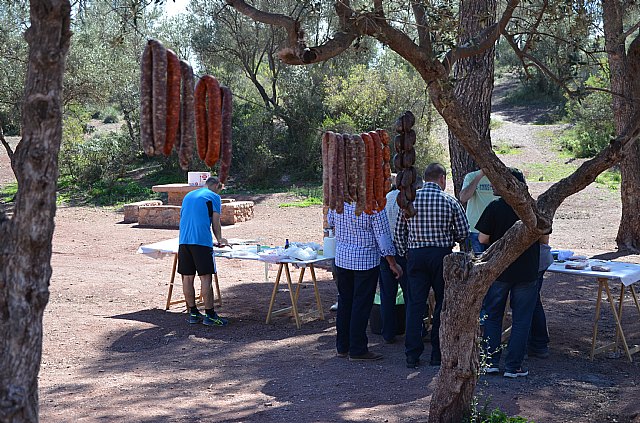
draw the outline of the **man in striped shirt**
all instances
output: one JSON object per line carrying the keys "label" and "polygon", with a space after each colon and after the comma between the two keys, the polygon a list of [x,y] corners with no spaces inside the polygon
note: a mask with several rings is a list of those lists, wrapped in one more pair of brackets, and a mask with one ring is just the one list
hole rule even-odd
{"label": "man in striped shirt", "polygon": [[443,258],[451,252],[455,242],[463,242],[469,233],[469,226],[465,212],[456,198],[444,191],[446,187],[446,170],[440,163],[431,163],[425,170],[423,188],[417,191],[413,204],[417,214],[408,220],[403,214],[399,215],[395,231],[396,244],[399,250],[398,255],[407,255],[407,319],[405,337],[405,351],[408,368],[418,367],[424,347],[421,336],[423,317],[425,313],[429,290],[433,288],[436,302],[433,317],[431,336],[432,349],[430,365],[440,365],[441,357],[439,337],[440,315],[444,297]]}
{"label": "man in striped shirt", "polygon": [[335,259],[337,284],[339,293],[336,323],[337,334],[336,345],[338,357],[349,357],[349,361],[377,360],[383,356],[368,350],[366,330],[375,295],[379,272],[380,257],[385,256],[393,274],[400,279],[402,270],[395,260],[396,251],[392,240],[386,213],[374,211],[371,215],[362,212],[359,217],[355,213],[355,204],[345,202],[343,214],[339,214],[331,208],[328,213],[328,225],[335,228],[336,246]]}

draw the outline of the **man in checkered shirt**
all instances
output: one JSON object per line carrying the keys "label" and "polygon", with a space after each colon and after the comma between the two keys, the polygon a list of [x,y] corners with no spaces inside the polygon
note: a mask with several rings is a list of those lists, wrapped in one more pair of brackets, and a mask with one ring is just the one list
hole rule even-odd
{"label": "man in checkered shirt", "polygon": [[396,224],[395,237],[398,254],[407,256],[407,290],[405,348],[407,368],[416,368],[420,363],[420,357],[424,349],[421,335],[423,318],[425,314],[429,290],[433,288],[436,302],[433,314],[431,337],[432,350],[430,365],[440,365],[441,359],[439,336],[440,316],[444,295],[443,258],[451,252],[455,242],[462,243],[469,234],[469,226],[465,212],[456,198],[444,191],[446,187],[446,170],[440,163],[431,163],[425,170],[423,188],[417,191],[413,204],[417,215],[408,219],[401,213]]}

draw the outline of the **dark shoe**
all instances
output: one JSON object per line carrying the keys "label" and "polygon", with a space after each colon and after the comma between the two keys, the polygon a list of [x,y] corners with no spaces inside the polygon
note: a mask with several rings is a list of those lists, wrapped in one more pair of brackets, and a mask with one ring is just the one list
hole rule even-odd
{"label": "dark shoe", "polygon": [[431,359],[430,362],[430,366],[440,366],[441,364],[441,360],[439,359]]}
{"label": "dark shoe", "polygon": [[202,321],[203,324],[209,326],[225,326],[228,324],[228,320],[217,315],[217,313],[215,313],[211,316],[207,315],[206,314]]}
{"label": "dark shoe", "polygon": [[504,377],[511,378],[515,378],[528,376],[529,372],[527,369],[522,368],[512,371],[508,370],[504,372]]}
{"label": "dark shoe", "polygon": [[549,358],[550,354],[548,350],[546,351],[537,352],[535,351],[529,351],[528,356],[530,357],[534,357],[542,359],[546,359]]}
{"label": "dark shoe", "polygon": [[383,358],[382,354],[376,353],[370,351],[366,353],[361,355],[349,355],[349,361],[372,361],[379,360]]}
{"label": "dark shoe", "polygon": [[387,344],[394,344],[396,342],[396,338],[394,337],[395,338],[388,339],[384,339],[384,342]]}
{"label": "dark shoe", "polygon": [[406,367],[412,369],[418,368],[420,364],[420,360],[418,359],[411,359],[407,358],[406,363]]}
{"label": "dark shoe", "polygon": [[346,358],[348,357],[348,353],[346,352],[337,352],[336,355],[336,357],[342,358]]}
{"label": "dark shoe", "polygon": [[197,313],[190,313],[188,319],[188,323],[193,324],[197,324],[201,322],[202,322],[205,317],[205,315],[199,312]]}

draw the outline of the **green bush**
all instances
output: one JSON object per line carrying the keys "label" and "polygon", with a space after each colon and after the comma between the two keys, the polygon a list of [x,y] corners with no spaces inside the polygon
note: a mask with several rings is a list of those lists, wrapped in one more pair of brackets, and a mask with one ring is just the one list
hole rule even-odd
{"label": "green bush", "polygon": [[[580,100],[572,100],[566,104],[567,117],[574,126],[564,133],[560,139],[561,146],[571,152],[577,158],[592,157],[602,149],[607,146],[615,132],[614,120],[611,105],[611,94],[601,91],[595,91]],[[592,76],[586,82],[587,86],[595,88],[609,88],[605,78],[598,76]]]}
{"label": "green bush", "polygon": [[103,116],[102,121],[106,124],[111,123],[115,123],[119,122],[119,115],[117,110],[113,107],[110,106],[106,108],[105,109],[101,114]]}

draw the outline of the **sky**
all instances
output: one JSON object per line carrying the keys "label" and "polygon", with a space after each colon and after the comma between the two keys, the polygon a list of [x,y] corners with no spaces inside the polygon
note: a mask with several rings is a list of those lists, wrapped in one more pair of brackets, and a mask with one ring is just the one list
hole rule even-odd
{"label": "sky", "polygon": [[166,3],[166,12],[168,16],[173,16],[179,13],[184,12],[189,1],[190,0],[167,0]]}

